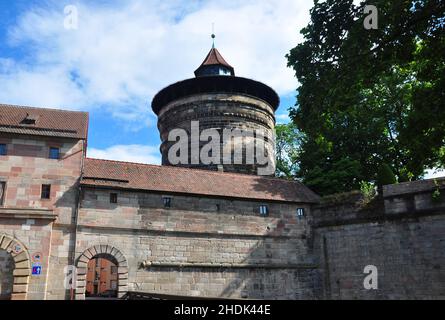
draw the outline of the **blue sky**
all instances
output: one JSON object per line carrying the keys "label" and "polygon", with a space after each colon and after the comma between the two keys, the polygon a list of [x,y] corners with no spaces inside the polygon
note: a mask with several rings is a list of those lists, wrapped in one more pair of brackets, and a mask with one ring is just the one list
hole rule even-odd
{"label": "blue sky", "polygon": [[[237,75],[254,79],[266,83],[277,91],[281,99],[281,104],[276,114],[278,123],[288,122],[288,108],[294,105],[298,83],[291,69],[287,68],[285,55],[303,39],[299,32],[309,21],[310,0],[207,0],[199,1],[161,0],[1,0],[0,6],[0,103],[85,111],[90,113],[88,157],[160,164],[159,146],[160,140],[156,124],[157,120],[150,107],[153,96],[160,90],[171,83],[193,77],[193,72],[201,63],[211,47],[212,22],[216,27],[216,45],[227,61],[235,67]],[[70,5],[76,6],[77,14],[77,29],[67,29],[65,23],[68,15],[63,10]],[[433,176],[431,171],[426,177]]]}
{"label": "blue sky", "polygon": [[[308,23],[311,1],[282,0],[278,1],[246,1],[236,0],[222,1],[98,0],[94,1],[17,0],[13,1],[0,1],[0,63],[0,103],[86,111],[90,112],[89,147],[87,156],[128,161],[159,163],[159,136],[156,124],[156,116],[151,112],[150,104],[154,95],[166,85],[191,77],[210,49],[212,22],[216,27],[216,45],[227,61],[235,67],[237,75],[254,79],[268,84],[280,94],[281,104],[277,112],[277,122],[288,122],[288,108],[295,104],[297,81],[286,64],[285,54],[301,40],[299,30]],[[74,5],[77,10],[77,29],[66,29],[64,23],[68,16],[64,10],[67,5]]]}

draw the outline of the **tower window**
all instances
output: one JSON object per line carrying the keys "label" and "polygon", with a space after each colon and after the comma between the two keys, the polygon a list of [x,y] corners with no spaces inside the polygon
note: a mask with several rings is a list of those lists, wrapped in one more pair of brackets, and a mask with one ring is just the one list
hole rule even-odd
{"label": "tower window", "polygon": [[60,157],[60,149],[55,147],[51,147],[49,153],[49,158],[52,159],[59,159]]}
{"label": "tower window", "polygon": [[297,208],[296,213],[297,213],[297,217],[300,219],[304,217],[305,216],[305,212],[304,208]]}
{"label": "tower window", "polygon": [[116,193],[111,193],[110,196],[110,203],[116,204],[118,200],[118,194]]}
{"label": "tower window", "polygon": [[51,189],[51,185],[47,184],[43,184],[45,185],[42,185],[41,194],[41,199],[50,199]]}
{"label": "tower window", "polygon": [[163,203],[165,208],[171,208],[171,202],[172,198],[170,197],[164,197],[163,199]]}
{"label": "tower window", "polygon": [[7,155],[7,148],[6,144],[0,144],[0,155]]}
{"label": "tower window", "polygon": [[260,209],[260,215],[263,216],[268,216],[269,214],[269,210],[267,205],[260,205],[259,211]]}

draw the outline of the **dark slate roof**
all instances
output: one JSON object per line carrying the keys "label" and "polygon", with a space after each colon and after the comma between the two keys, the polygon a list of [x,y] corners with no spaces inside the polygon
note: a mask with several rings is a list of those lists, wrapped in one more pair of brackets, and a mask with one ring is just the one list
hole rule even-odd
{"label": "dark slate roof", "polygon": [[88,113],[84,112],[67,111],[61,110],[8,105],[0,104],[0,132],[46,136],[61,137],[81,139],[87,139],[88,125]]}
{"label": "dark slate roof", "polygon": [[271,88],[265,84],[251,79],[233,76],[202,76],[204,77],[193,78],[181,81],[173,84],[161,90],[153,99],[152,104],[152,109],[158,115],[162,108],[171,102],[185,97],[197,94],[214,93],[231,93],[249,95],[255,97],[264,101],[270,105],[275,111],[278,108],[280,101],[278,94]]}
{"label": "dark slate roof", "polygon": [[166,166],[161,166],[104,160],[85,158],[84,171],[81,183],[87,186],[106,187],[136,190],[209,196],[250,199],[268,201],[276,201],[298,203],[315,203],[319,201],[319,197],[315,193],[299,182],[244,174],[227,173],[195,169]]}

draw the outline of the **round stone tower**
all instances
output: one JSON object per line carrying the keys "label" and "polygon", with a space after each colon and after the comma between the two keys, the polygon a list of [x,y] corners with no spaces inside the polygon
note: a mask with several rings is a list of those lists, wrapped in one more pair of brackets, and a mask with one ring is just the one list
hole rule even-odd
{"label": "round stone tower", "polygon": [[227,63],[217,49],[213,47],[201,65],[195,72],[195,78],[189,79],[170,85],[159,92],[154,98],[152,104],[153,111],[158,115],[158,128],[160,132],[161,142],[162,164],[229,172],[266,175],[273,175],[275,170],[274,136],[275,118],[274,113],[279,104],[279,98],[276,92],[265,84],[249,79],[235,76],[234,68]]}

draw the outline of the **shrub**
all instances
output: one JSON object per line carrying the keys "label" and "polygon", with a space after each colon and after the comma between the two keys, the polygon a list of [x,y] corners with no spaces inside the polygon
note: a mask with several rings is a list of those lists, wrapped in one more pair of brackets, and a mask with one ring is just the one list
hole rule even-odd
{"label": "shrub", "polygon": [[385,163],[380,166],[377,176],[377,185],[380,186],[392,184],[395,184],[397,181],[395,176],[393,172],[388,164]]}

